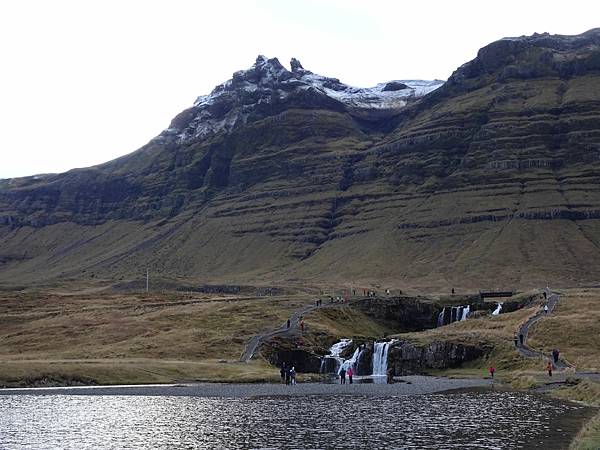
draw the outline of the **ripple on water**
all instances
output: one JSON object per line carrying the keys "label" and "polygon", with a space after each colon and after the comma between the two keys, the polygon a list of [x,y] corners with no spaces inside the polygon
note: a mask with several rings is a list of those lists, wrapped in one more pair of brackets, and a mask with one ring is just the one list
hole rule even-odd
{"label": "ripple on water", "polygon": [[439,449],[454,448],[477,449],[511,449],[536,447],[563,448],[576,432],[587,409],[579,406],[558,402],[534,395],[502,392],[463,392],[459,393],[391,397],[321,396],[262,398],[218,398],[134,396],[0,396],[0,448],[9,449],[190,448],[236,449],[241,448],[366,448]]}

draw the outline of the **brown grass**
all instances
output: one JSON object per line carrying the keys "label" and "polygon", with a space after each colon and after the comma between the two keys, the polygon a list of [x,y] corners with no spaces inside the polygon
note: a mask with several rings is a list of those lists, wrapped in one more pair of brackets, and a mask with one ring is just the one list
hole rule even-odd
{"label": "brown grass", "polygon": [[31,293],[27,294],[5,294],[0,300],[0,384],[24,378],[37,378],[45,374],[67,377],[87,377],[101,383],[146,382],[164,382],[183,379],[238,380],[250,381],[264,379],[267,374],[262,366],[217,363],[218,360],[237,361],[247,341],[258,332],[275,328],[284,322],[291,312],[303,306],[308,300],[308,296],[245,297],[169,294],[136,295],[106,294],[68,295]]}
{"label": "brown grass", "polygon": [[549,353],[555,348],[559,348],[563,357],[576,366],[578,370],[600,371],[600,291],[596,289],[570,289],[565,290],[553,314],[535,324],[531,329],[529,342],[531,346]]}

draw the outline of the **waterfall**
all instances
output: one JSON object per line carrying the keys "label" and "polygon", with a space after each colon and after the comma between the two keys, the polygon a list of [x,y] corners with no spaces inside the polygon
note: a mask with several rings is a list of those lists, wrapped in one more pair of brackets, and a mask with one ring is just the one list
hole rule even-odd
{"label": "waterfall", "polygon": [[445,325],[458,321],[462,321],[467,319],[470,314],[470,304],[465,306],[444,307],[438,316],[437,326],[439,327]]}
{"label": "waterfall", "polygon": [[385,376],[387,371],[387,359],[389,347],[390,342],[377,342],[374,344],[373,355],[373,376]]}
{"label": "waterfall", "polygon": [[339,374],[341,368],[343,367],[347,371],[351,366],[356,374],[357,371],[356,366],[364,350],[361,350],[357,347],[352,355],[349,359],[345,360],[340,356],[343,350],[351,344],[353,340],[347,339],[342,339],[341,341],[333,345],[330,349],[330,354],[323,357],[321,361],[320,373],[334,373]]}
{"label": "waterfall", "polygon": [[330,354],[323,357],[321,361],[320,373],[338,373],[340,367],[344,361],[340,356],[341,352],[349,345],[353,342],[349,339],[342,339],[341,341],[334,344],[330,349]]}
{"label": "waterfall", "polygon": [[495,316],[500,314],[502,310],[502,303],[499,303],[498,302],[497,307],[491,314]]}
{"label": "waterfall", "polygon": [[359,348],[357,347],[354,352],[351,358],[350,358],[346,360],[342,363],[337,371],[338,374],[343,367],[346,371],[351,367],[354,369],[352,370],[356,372],[356,370],[355,365],[358,359],[360,352]]}
{"label": "waterfall", "polygon": [[467,319],[470,313],[470,305],[467,305],[463,310],[461,319],[460,320],[462,321]]}

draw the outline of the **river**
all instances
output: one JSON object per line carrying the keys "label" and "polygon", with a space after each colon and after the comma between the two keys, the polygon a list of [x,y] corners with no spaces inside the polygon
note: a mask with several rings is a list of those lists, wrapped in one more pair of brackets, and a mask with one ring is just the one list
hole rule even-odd
{"label": "river", "polygon": [[589,408],[557,401],[535,394],[487,390],[468,390],[446,393],[376,397],[356,395],[324,395],[257,397],[243,398],[123,395],[0,395],[0,449],[122,449],[126,448],[173,449],[205,448],[209,449],[292,448],[446,449],[451,448],[474,449],[565,448],[585,419],[592,413]]}

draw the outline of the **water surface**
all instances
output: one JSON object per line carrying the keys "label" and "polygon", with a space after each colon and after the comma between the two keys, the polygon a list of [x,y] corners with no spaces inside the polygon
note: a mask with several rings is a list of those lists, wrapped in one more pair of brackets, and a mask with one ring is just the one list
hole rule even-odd
{"label": "water surface", "polygon": [[196,448],[222,449],[271,448],[438,449],[459,448],[472,449],[565,448],[591,411],[587,408],[567,403],[563,403],[532,394],[486,391],[406,396],[375,397],[363,396],[332,396],[223,398],[140,396],[75,396],[59,395],[37,396],[0,396],[0,449],[116,449],[139,448],[163,449]]}

